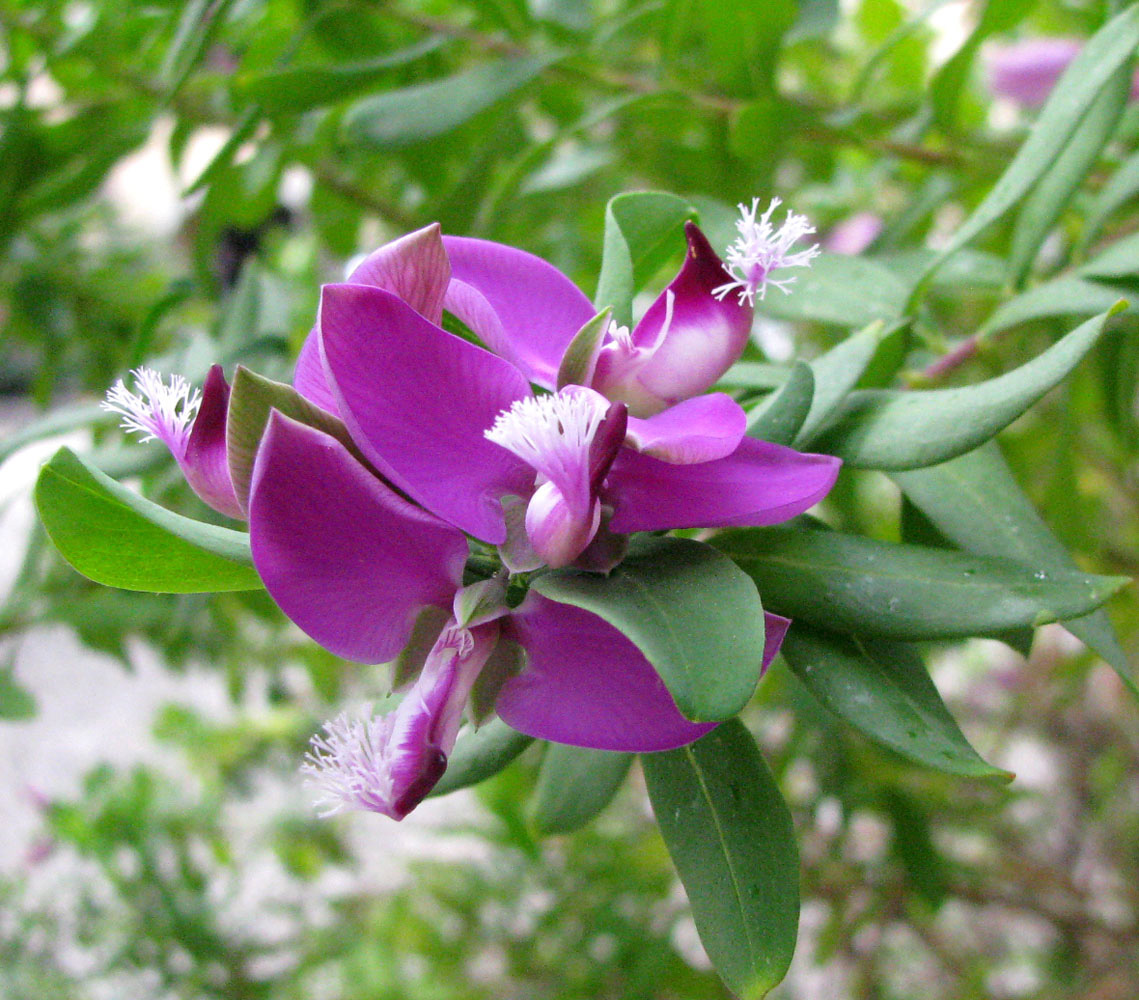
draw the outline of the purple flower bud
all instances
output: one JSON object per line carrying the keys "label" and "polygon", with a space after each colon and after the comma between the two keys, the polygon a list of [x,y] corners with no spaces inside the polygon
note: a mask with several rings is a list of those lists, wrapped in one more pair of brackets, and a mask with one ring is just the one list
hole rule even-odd
{"label": "purple flower bud", "polygon": [[103,409],[123,415],[121,425],[127,432],[142,434],[142,442],[159,439],[168,447],[195,493],[210,506],[221,513],[234,518],[244,518],[230,479],[226,453],[226,420],[229,397],[229,388],[219,365],[213,365],[200,393],[181,375],[171,375],[166,383],[153,369],[141,367],[133,371],[136,392],[129,391],[121,378],[108,393]]}
{"label": "purple flower bud", "polygon": [[324,734],[314,736],[302,770],[319,790],[321,814],[327,816],[348,809],[363,809],[401,820],[427,796],[444,772],[461,723],[463,711],[473,685],[498,639],[498,626],[495,621],[470,629],[458,626],[453,620],[442,630],[417,679],[394,710],[386,715],[354,720],[344,713],[324,725]]}

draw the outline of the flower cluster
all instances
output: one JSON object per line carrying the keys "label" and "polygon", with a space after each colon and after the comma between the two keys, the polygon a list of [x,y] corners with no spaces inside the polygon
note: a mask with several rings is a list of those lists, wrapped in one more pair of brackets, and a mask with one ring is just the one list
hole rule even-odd
{"label": "flower cluster", "polygon": [[[183,382],[139,373],[140,397],[117,385],[109,401],[131,427],[166,441],[198,495],[226,514],[248,518],[253,561],[270,595],[294,622],[332,653],[366,664],[400,659],[400,705],[383,718],[334,720],[315,740],[303,769],[323,788],[325,812],[358,806],[401,819],[428,793],[443,772],[473,692],[513,728],[539,738],[601,749],[646,752],[683,746],[715,725],[684,718],[646,657],[624,634],[592,613],[530,591],[516,607],[505,601],[509,575],[567,566],[607,573],[621,560],[628,535],[642,531],[773,524],[804,512],[829,492],[839,462],[745,436],[746,414],[729,395],[709,390],[742,353],[750,332],[754,301],[779,268],[806,266],[818,248],[792,252],[790,245],[813,229],[792,212],[777,233],[769,222],[777,200],[762,216],[745,208],[727,268],[695,225],[687,226],[688,253],[679,272],[631,331],[606,322],[571,281],[547,262],[510,246],[423,229],[376,250],[343,283],[324,286],[316,324],[298,357],[293,387],[319,422],[272,410],[258,445],[248,489],[235,490],[227,470],[226,423],[229,388],[217,367],[210,372],[199,405]],[[502,569],[489,580],[462,585],[470,546],[498,554]],[[777,652],[787,621],[768,614],[763,665]],[[480,343],[444,330],[445,311],[461,322]]]}

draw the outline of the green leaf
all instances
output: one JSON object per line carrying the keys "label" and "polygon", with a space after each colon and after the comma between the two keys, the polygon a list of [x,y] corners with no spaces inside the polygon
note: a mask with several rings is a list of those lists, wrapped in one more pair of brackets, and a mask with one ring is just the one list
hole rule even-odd
{"label": "green leaf", "polygon": [[79,572],[98,583],[129,590],[168,593],[193,593],[261,589],[262,585],[252,565],[247,534],[193,520],[167,510],[125,488],[64,447],[42,469],[35,488],[35,501],[48,535],[64,558]]}
{"label": "green leaf", "polygon": [[1139,152],[1135,152],[1124,161],[1094,198],[1088,208],[1084,229],[1079,244],[1080,251],[1085,251],[1102,230],[1105,224],[1116,212],[1139,194]]}
{"label": "green leaf", "polygon": [[368,465],[341,420],[311,403],[290,386],[267,379],[240,366],[235,370],[227,416],[226,445],[230,476],[237,497],[243,509],[248,507],[249,493],[256,454],[272,408],[299,422],[322,431],[337,439],[363,464]]}
{"label": "green leaf", "polygon": [[0,668],[0,721],[24,721],[35,717],[37,709],[34,696],[16,681],[13,670],[9,667]]}
{"label": "green leaf", "polygon": [[879,321],[872,324],[847,338],[830,350],[809,364],[814,377],[814,390],[808,414],[791,441],[798,448],[804,447],[834,412],[841,402],[855,387],[866,371],[886,336],[893,331]]}
{"label": "green leaf", "polygon": [[800,430],[808,416],[811,407],[815,389],[814,375],[811,366],[799,361],[791,370],[790,376],[779,389],[748,412],[746,434],[751,437],[785,445],[790,444]]}
{"label": "green leaf", "polygon": [[533,742],[532,738],[514,730],[497,718],[476,729],[468,727],[460,732],[443,776],[432,790],[429,797],[441,796],[486,780],[502,770]]}
{"label": "green leaf", "polygon": [[622,194],[610,199],[606,207],[602,265],[595,300],[598,309],[612,308],[615,321],[622,326],[632,326],[631,304],[633,296],[671,254],[684,245],[682,230],[685,221],[697,219],[697,211],[689,202],[672,194],[650,191]]}
{"label": "green leaf", "polygon": [[235,89],[238,97],[255,102],[268,114],[297,114],[366,93],[391,76],[391,70],[407,65],[438,49],[448,41],[444,36],[429,35],[417,43],[371,60],[342,64],[299,66],[272,70],[239,78]]}
{"label": "green leaf", "polygon": [[[1047,571],[1075,571],[1077,565],[1040,517],[1013,477],[995,441],[951,461],[925,469],[892,474],[905,495],[945,537],[963,549],[980,555],[1011,558]],[[1098,612],[1063,624],[1114,667],[1131,690],[1139,695],[1126,657],[1104,612]]]}
{"label": "green leaf", "polygon": [[1090,261],[1079,268],[1078,273],[1084,277],[1108,279],[1133,277],[1139,273],[1139,233],[1133,233],[1114,243]]}
{"label": "green leaf", "polygon": [[1100,336],[1108,319],[1126,306],[1122,303],[1084,323],[1037,357],[1005,375],[968,387],[926,391],[859,390],[847,397],[834,422],[816,442],[818,449],[839,457],[852,466],[890,471],[931,466],[973,449],[993,437],[1069,374]]}
{"label": "green leaf", "polygon": [[479,65],[446,78],[366,98],[352,106],[346,114],[343,125],[347,141],[352,144],[378,150],[390,150],[414,144],[446,134],[522,88],[563,55],[559,52],[536,56],[517,56]]}
{"label": "green leaf", "polygon": [[849,327],[864,327],[877,320],[891,322],[903,316],[907,287],[890,269],[866,258],[825,253],[815,259],[808,268],[796,269],[788,294],[773,290],[755,307],[758,314],[775,318],[796,321],[811,321]]}
{"label": "green leaf", "polygon": [[563,834],[572,832],[587,824],[607,806],[624,782],[633,758],[630,754],[551,743],[547,746],[530,810],[531,824],[539,835]]}
{"label": "green leaf", "polygon": [[796,944],[799,904],[798,855],[791,815],[749,731],[737,720],[732,719],[691,745],[671,751],[642,755],[642,766],[657,822],[686,891],[703,946],[717,971],[732,992],[745,1000],[759,1000],[785,977]]}
{"label": "green leaf", "polygon": [[[1098,95],[1119,67],[1129,60],[1139,42],[1139,6],[1132,5],[1104,25],[1079,52],[1053,90],[1032,131],[1004,173],[930,266],[927,276],[945,260],[1003,215],[1033,187],[1055,162]],[[923,283],[919,283],[913,295],[920,294]]]}
{"label": "green leaf", "polygon": [[569,569],[552,571],[536,578],[531,586],[547,598],[592,612],[618,629],[638,647],[661,677],[681,712],[693,721],[718,721],[735,715],[750,698],[758,681],[764,643],[763,609],[754,585],[731,561],[709,546],[690,539],[639,536],[631,543],[627,557],[608,575]]}
{"label": "green leaf", "polygon": [[1022,626],[1042,624],[1088,614],[1130,581],[1126,578],[1095,576],[1067,570],[1047,570],[1010,560],[910,545],[897,545],[827,530],[786,527],[759,529],[732,529],[715,536],[711,542],[753,578],[769,610],[831,630],[885,638],[916,641],[987,635]]}
{"label": "green leaf", "polygon": [[584,324],[567,346],[558,369],[556,386],[559,391],[568,385],[580,385],[587,386],[591,384],[600,348],[611,319],[611,312],[607,307]]}
{"label": "green leaf", "polygon": [[742,389],[768,391],[780,388],[788,379],[792,369],[783,366],[766,363],[740,361],[732,365],[713,388],[718,391]]}
{"label": "green leaf", "polygon": [[781,651],[794,673],[822,704],[869,738],[919,764],[951,774],[977,778],[996,777],[1007,781],[1011,775],[986,763],[969,744],[940,697],[917,650],[908,644],[856,637],[845,637],[795,624],[785,637]]}
{"label": "green leaf", "polygon": [[1073,133],[1067,145],[1028,195],[1019,213],[1013,235],[1009,261],[1009,277],[1013,286],[1021,286],[1042,245],[1071,199],[1096,164],[1104,147],[1113,136],[1127,103],[1132,81],[1130,60],[1119,67],[1095,100]]}
{"label": "green leaf", "polygon": [[1112,308],[1125,293],[1123,289],[1073,277],[1062,277],[1028,289],[999,306],[977,330],[974,336],[983,341],[996,333],[1028,321],[1057,316],[1090,315],[1104,312]]}
{"label": "green leaf", "polygon": [[110,423],[114,418],[98,404],[80,404],[73,406],[54,410],[14,432],[6,435],[0,442],[0,463],[26,446],[39,440],[66,432],[77,428]]}

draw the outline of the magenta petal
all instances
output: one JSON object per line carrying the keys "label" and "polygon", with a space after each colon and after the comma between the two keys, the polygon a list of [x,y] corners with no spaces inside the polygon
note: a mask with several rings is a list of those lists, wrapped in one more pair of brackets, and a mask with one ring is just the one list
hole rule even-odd
{"label": "magenta petal", "polygon": [[339,656],[365,663],[383,662],[393,658],[408,641],[417,613],[427,604],[449,608],[461,579],[468,547],[461,533],[396,495],[357,461],[332,437],[273,412],[256,458],[250,497],[250,534],[254,563],[272,597],[287,615],[317,642]]}
{"label": "magenta petal", "polygon": [[689,465],[669,464],[625,448],[618,457],[608,479],[608,496],[616,511],[609,527],[620,533],[677,528],[727,526],[758,526],[778,523],[802,513],[826,496],[833,485],[841,463],[832,456],[801,453],[779,445],[744,437],[733,455],[713,461]]}
{"label": "magenta petal", "polygon": [[712,393],[685,400],[647,419],[629,418],[626,442],[635,450],[672,464],[689,464],[706,462],[726,457],[735,451],[746,431],[747,415],[739,405],[725,393]]}
{"label": "magenta petal", "polygon": [[567,277],[551,264],[529,253],[495,242],[463,237],[444,236],[443,240],[450,260],[453,278],[468,285],[481,294],[497,316],[501,330],[479,330],[469,318],[454,310],[492,350],[516,364],[530,380],[550,389],[555,388],[557,371],[566,348],[577,332],[596,313],[590,301]]}
{"label": "magenta petal", "polygon": [[781,646],[787,631],[791,624],[791,619],[765,611],[765,633],[764,650],[761,668],[761,676],[765,673]]}
{"label": "magenta petal", "polygon": [[293,384],[299,394],[317,406],[335,415],[339,415],[339,408],[328,382],[320,354],[319,331],[315,326],[304,341],[295,366]]}
{"label": "magenta petal", "polygon": [[1008,97],[1029,106],[1039,106],[1045,102],[1055,84],[1080,50],[1082,43],[1076,39],[1060,37],[1038,37],[991,49],[987,57],[988,89],[995,96]]}
{"label": "magenta petal", "polygon": [[534,472],[513,454],[483,437],[500,412],[531,391],[523,375],[509,363],[431,324],[393,294],[373,287],[346,284],[324,286],[319,321],[324,358],[343,417],[356,443],[376,467],[423,506],[472,535],[497,545],[507,537],[500,500],[504,494],[529,495]]}
{"label": "magenta petal", "polygon": [[203,387],[201,403],[191,428],[184,454],[178,461],[189,485],[202,500],[219,512],[230,517],[241,519],[245,516],[236,497],[229,474],[226,446],[226,422],[230,390],[219,364],[210,368]]}
{"label": "magenta petal", "polygon": [[496,712],[513,728],[528,735],[567,744],[615,751],[646,752],[670,749],[692,742],[716,725],[691,723],[680,714],[662,681],[639,650],[615,628],[589,612],[552,601],[532,591],[507,624],[507,635],[524,647],[528,655],[525,670],[505,684],[496,701]]}
{"label": "magenta petal", "polygon": [[439,224],[435,223],[382,246],[367,257],[349,274],[348,283],[369,285],[381,288],[394,294],[432,323],[439,324],[442,318],[443,304],[451,274],[447,253],[441,237]]}

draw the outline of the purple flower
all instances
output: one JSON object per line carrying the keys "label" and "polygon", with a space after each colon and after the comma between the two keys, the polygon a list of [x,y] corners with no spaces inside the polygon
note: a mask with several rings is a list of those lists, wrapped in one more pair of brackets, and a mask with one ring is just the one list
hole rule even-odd
{"label": "purple flower", "polygon": [[141,434],[143,441],[159,439],[169,448],[191,487],[204,502],[225,515],[236,518],[244,517],[231,483],[226,456],[226,418],[230,391],[219,365],[213,365],[199,393],[181,375],[171,375],[166,383],[155,370],[143,367],[133,371],[136,392],[129,391],[121,378],[109,391],[103,409],[123,415],[121,425],[126,431]]}
{"label": "purple flower", "polygon": [[[1010,98],[1028,107],[1037,107],[1044,104],[1056,83],[1079,52],[1084,42],[1077,39],[1060,37],[1041,37],[1022,40],[1011,45],[997,46],[990,49],[987,56],[988,89],[994,96]],[[1132,82],[1131,99],[1139,98],[1139,72]]]}
{"label": "purple flower", "polygon": [[758,214],[760,200],[755,198],[750,207],[738,205],[742,217],[736,223],[739,236],[728,250],[728,267],[732,280],[714,289],[714,294],[721,299],[733,291],[737,293],[740,302],[753,303],[756,296],[763,300],[769,283],[787,294],[795,276],[777,278],[771,277],[776,271],[806,266],[821,252],[817,244],[797,251],[792,250],[793,244],[816,231],[805,216],[789,211],[782,225],[777,230],[770,219],[782,200],[774,197],[765,212]]}
{"label": "purple flower", "polygon": [[[435,226],[376,251],[354,274],[352,282],[323,288],[318,324],[297,365],[296,386],[304,395],[339,414],[362,454],[393,485],[444,521],[499,549],[513,570],[566,565],[583,556],[591,567],[590,544],[607,544],[607,533],[728,525],[766,525],[800,514],[827,494],[837,473],[839,461],[745,438],[745,413],[729,396],[718,393],[680,400],[642,419],[627,413],[627,400],[605,398],[614,381],[603,375],[604,345],[591,386],[567,386],[559,392],[535,395],[530,383],[553,390],[563,355],[576,334],[595,315],[587,299],[558,271],[538,258],[498,243],[440,236]],[[711,286],[727,274],[697,229],[689,228],[690,253],[680,274],[637,327],[655,344],[653,357],[683,371],[685,359],[698,356],[701,329],[710,329],[713,350],[723,345],[725,330],[751,314],[740,302],[717,300]],[[489,351],[442,329],[438,324],[445,305],[491,347]]]}
{"label": "purple flower", "polygon": [[[532,593],[512,612],[500,598],[460,586],[468,546],[461,531],[399,496],[332,437],[273,412],[256,459],[250,496],[251,545],[255,564],[272,598],[308,635],[335,654],[366,664],[392,660],[407,644],[425,609],[438,608],[446,619],[420,673],[394,712],[383,718],[353,721],[341,716],[316,741],[305,768],[323,789],[326,811],[358,806],[401,819],[428,791],[442,773],[455,739],[464,703],[497,643],[513,643],[525,652],[525,667],[502,685],[494,705],[510,726],[535,737],[602,749],[643,752],[673,748],[696,739],[715,725],[685,720],[647,659],[624,635],[595,615]],[[778,649],[788,621],[767,615],[764,666]]]}

